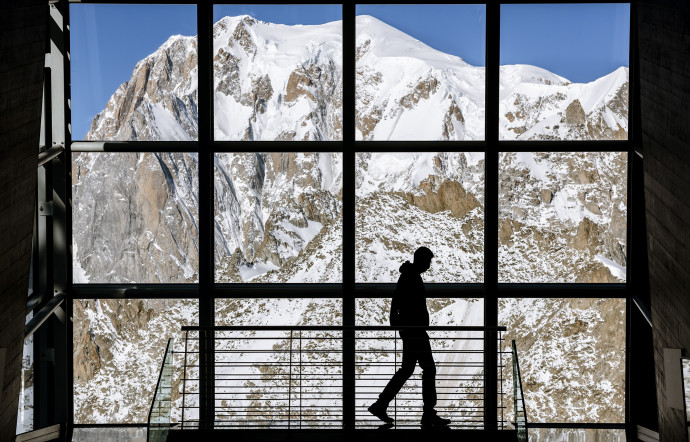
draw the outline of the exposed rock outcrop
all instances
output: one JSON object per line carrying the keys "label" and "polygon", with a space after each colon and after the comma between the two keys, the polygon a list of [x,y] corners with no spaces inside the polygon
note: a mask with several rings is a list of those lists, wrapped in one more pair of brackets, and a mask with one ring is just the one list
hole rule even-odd
{"label": "exposed rock outcrop", "polygon": [[584,125],[586,122],[585,112],[579,100],[575,99],[570,103],[566,109],[565,113],[566,117],[566,123],[572,125]]}

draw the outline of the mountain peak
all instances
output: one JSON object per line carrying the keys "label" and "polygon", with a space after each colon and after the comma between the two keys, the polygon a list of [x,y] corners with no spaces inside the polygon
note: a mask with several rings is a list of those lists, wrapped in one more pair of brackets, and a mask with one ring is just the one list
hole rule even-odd
{"label": "mountain peak", "polygon": [[357,35],[357,47],[364,45],[369,45],[370,53],[380,58],[395,58],[402,57],[418,59],[433,65],[438,65],[469,66],[461,57],[442,52],[424,43],[412,36],[374,17],[366,15],[360,15],[356,17]]}

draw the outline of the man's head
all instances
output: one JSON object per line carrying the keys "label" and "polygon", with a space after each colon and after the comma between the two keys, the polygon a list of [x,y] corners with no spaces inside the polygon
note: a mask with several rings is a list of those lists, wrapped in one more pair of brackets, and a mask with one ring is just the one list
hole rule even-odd
{"label": "man's head", "polygon": [[417,249],[414,253],[414,262],[415,266],[419,269],[420,273],[424,272],[430,268],[431,260],[434,256],[430,249],[426,247],[422,246]]}

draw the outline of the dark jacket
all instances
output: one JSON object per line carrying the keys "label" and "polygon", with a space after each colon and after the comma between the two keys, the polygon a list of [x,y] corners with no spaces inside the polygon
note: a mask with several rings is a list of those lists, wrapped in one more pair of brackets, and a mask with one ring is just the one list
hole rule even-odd
{"label": "dark jacket", "polygon": [[390,324],[393,326],[403,325],[418,326],[429,326],[429,314],[427,309],[424,284],[420,274],[411,262],[407,261],[399,269],[401,274],[398,280],[391,304]]}

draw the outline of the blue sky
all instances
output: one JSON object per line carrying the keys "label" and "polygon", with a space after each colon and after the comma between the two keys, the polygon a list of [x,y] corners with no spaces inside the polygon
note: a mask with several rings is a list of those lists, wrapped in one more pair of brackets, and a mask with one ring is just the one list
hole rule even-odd
{"label": "blue sky", "polygon": [[[196,8],[191,5],[144,5],[70,4],[72,105],[73,139],[82,139],[88,130],[93,117],[104,108],[108,100],[120,84],[128,80],[136,63],[153,52],[172,35],[196,35]],[[629,22],[629,5],[605,4],[563,5],[503,5],[501,11],[501,64],[534,64],[576,82],[588,82],[607,74],[620,66],[628,66]],[[472,65],[483,67],[485,55],[485,7],[481,5],[357,5],[357,15],[372,15],[441,51],[459,56]],[[226,5],[214,7],[214,21],[228,15],[248,14],[264,21],[288,24],[318,24],[341,19],[342,10],[340,5]]]}
{"label": "blue sky", "polygon": [[621,66],[628,66],[630,9],[628,4],[580,4],[522,5],[516,4],[501,6],[501,39],[500,64],[529,64],[541,67],[566,78],[573,82],[589,82],[609,73]]}

